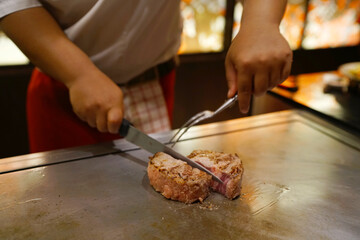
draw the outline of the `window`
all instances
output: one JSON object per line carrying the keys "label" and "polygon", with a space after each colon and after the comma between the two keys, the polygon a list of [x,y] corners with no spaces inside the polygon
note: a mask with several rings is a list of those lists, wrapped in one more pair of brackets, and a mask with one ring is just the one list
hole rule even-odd
{"label": "window", "polygon": [[182,43],[178,53],[182,54],[196,53],[219,52],[223,51],[224,47],[225,16],[226,12],[226,0],[181,0],[181,8],[183,19],[183,24]]}
{"label": "window", "polygon": [[301,46],[305,49],[325,48],[347,46],[353,46],[360,43],[360,0],[310,0],[308,6],[307,21],[304,33],[304,38]]}
{"label": "window", "polygon": [[[289,0],[284,17],[280,25],[280,31],[289,43],[290,47],[294,50],[301,48],[306,49],[328,48],[346,46],[353,46],[360,43],[360,0]],[[233,37],[239,32],[242,9],[241,4],[237,2],[235,9],[234,16]]]}

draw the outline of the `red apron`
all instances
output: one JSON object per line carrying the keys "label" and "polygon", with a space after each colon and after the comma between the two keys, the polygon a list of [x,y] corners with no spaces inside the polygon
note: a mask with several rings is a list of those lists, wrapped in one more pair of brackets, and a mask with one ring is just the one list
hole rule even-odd
{"label": "red apron", "polygon": [[[73,111],[69,99],[69,92],[65,85],[53,79],[36,69],[33,72],[28,88],[27,95],[27,117],[30,152],[37,152],[85,145],[114,140],[120,137],[115,134],[101,133],[94,128],[91,128],[87,123],[80,120]],[[174,101],[175,69],[170,72],[159,80],[163,91],[171,123],[172,119]]]}

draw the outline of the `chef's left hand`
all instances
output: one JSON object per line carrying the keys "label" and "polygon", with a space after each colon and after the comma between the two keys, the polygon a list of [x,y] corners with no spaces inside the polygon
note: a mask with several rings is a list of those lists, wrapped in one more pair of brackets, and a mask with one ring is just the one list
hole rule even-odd
{"label": "chef's left hand", "polygon": [[285,80],[290,74],[292,59],[292,52],[287,42],[280,33],[278,25],[262,23],[261,25],[253,26],[250,24],[243,26],[238,34],[233,41],[227,54],[225,63],[226,71],[226,76],[229,90],[228,97],[232,97],[238,90],[238,99],[240,111],[246,114],[249,110],[250,102],[252,94],[259,96],[263,94],[268,90],[274,87]]}

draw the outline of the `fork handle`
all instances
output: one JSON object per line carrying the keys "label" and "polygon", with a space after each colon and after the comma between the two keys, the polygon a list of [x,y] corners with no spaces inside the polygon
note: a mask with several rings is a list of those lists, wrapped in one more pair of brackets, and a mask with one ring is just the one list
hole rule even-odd
{"label": "fork handle", "polygon": [[230,107],[238,100],[238,95],[237,93],[231,98],[230,98],[222,105],[214,112],[214,115],[217,114]]}

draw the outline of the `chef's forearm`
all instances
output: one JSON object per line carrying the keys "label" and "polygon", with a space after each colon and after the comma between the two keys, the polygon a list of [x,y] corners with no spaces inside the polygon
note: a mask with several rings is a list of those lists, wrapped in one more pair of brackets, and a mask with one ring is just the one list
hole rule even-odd
{"label": "chef's forearm", "polygon": [[241,28],[262,26],[265,25],[278,27],[280,23],[284,13],[286,7],[287,1],[285,0],[243,0],[243,12],[241,22],[243,27]]}
{"label": "chef's forearm", "polygon": [[62,82],[67,86],[71,85],[74,80],[79,78],[83,74],[98,70],[85,53],[69,40],[52,16],[42,7],[37,7],[24,10],[13,13],[3,18],[0,23],[2,30],[7,34],[32,62],[35,65],[52,77]]}

